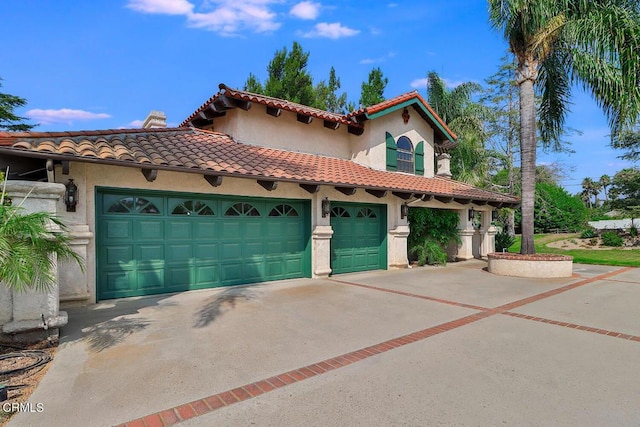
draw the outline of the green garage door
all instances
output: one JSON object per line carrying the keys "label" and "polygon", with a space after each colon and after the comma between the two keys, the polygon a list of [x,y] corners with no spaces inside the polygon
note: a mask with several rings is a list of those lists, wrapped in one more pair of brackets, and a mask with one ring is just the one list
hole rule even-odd
{"label": "green garage door", "polygon": [[154,192],[123,192],[103,190],[97,193],[97,299],[105,299],[175,292],[187,290],[311,276],[309,239],[310,231],[308,202],[287,200],[219,197],[197,194],[166,194]]}
{"label": "green garage door", "polygon": [[330,220],[334,233],[331,240],[331,267],[333,273],[345,273],[387,268],[386,213],[386,205],[343,203],[332,203]]}

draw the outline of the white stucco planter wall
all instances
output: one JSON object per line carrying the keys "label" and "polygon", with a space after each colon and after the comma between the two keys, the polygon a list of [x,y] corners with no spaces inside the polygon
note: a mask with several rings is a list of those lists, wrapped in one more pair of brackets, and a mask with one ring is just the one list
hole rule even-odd
{"label": "white stucco planter wall", "polygon": [[525,255],[513,253],[490,253],[488,256],[488,271],[494,274],[506,276],[524,277],[531,278],[564,278],[572,276],[573,257],[564,255],[548,254],[541,254]]}
{"label": "white stucco planter wall", "polygon": [[[32,289],[22,292],[9,289],[5,285],[0,285],[0,339],[8,341],[21,341],[20,337],[15,334],[43,331],[42,338],[46,337],[42,320],[43,316],[52,336],[57,334],[57,328],[67,323],[67,313],[59,311],[59,288],[57,284],[44,293]],[[15,206],[21,206],[25,213],[42,212],[56,213],[56,205],[59,198],[64,194],[65,188],[62,184],[36,182],[26,181],[7,181],[6,190]],[[54,258],[54,275],[57,276],[57,263]],[[56,231],[53,225],[52,229]]]}

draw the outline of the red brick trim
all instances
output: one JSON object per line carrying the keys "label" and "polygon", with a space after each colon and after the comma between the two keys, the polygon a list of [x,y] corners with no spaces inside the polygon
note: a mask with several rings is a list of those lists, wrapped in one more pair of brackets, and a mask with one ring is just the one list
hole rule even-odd
{"label": "red brick trim", "polygon": [[574,261],[572,256],[557,254],[524,254],[504,252],[497,252],[495,253],[490,253],[486,256],[490,259],[508,259],[512,260],[535,261]]}
{"label": "red brick trim", "polygon": [[[165,427],[173,425],[190,418],[214,411],[224,406],[228,406],[286,386],[295,382],[299,382],[311,377],[352,364],[376,355],[455,329],[498,314],[502,314],[601,334],[640,342],[640,337],[609,331],[513,313],[508,310],[559,294],[596,281],[605,279],[633,269],[631,266],[587,279],[491,309],[477,307],[480,312],[438,325],[395,338],[300,368],[276,375],[272,377],[177,406],[169,409],[118,425],[117,427],[149,427],[154,426]],[[470,305],[371,286],[334,280],[335,282],[438,302],[468,308],[476,307]]]}
{"label": "red brick trim", "polygon": [[640,336],[636,336],[613,331],[605,330],[597,328],[555,320],[511,312],[504,312],[502,314],[518,318],[560,326],[579,330],[583,331],[596,333],[626,340],[640,341]]}

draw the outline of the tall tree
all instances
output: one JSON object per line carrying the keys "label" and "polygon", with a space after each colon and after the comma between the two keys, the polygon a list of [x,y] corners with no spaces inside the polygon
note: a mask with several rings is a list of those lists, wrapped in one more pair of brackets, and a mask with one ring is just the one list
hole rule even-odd
{"label": "tall tree", "polygon": [[612,208],[620,209],[624,209],[628,210],[640,207],[640,168],[626,168],[616,173],[612,179],[612,184],[610,192]]}
{"label": "tall tree", "polygon": [[[587,177],[583,179],[581,184],[583,189],[581,195],[582,199],[588,201],[588,207],[591,208],[595,206],[592,202],[592,198],[596,193],[596,183],[591,178]],[[597,197],[596,199],[596,207],[597,205]]]}
{"label": "tall tree", "polygon": [[487,135],[484,129],[483,121],[488,109],[472,101],[472,95],[481,92],[482,88],[478,83],[472,82],[463,83],[450,90],[444,81],[437,73],[432,71],[428,73],[427,94],[427,100],[437,113],[458,136],[459,145],[451,154],[452,175],[456,179],[476,185],[481,185],[486,183],[488,175],[491,153],[485,149],[484,145]]}
{"label": "tall tree", "polygon": [[600,177],[599,182],[600,185],[603,190],[605,199],[605,202],[609,203],[609,200],[608,189],[611,184],[611,178],[607,175],[605,174]]}
{"label": "tall tree", "polygon": [[268,76],[264,84],[261,84],[254,74],[250,74],[244,86],[246,90],[289,101],[298,103],[309,106],[313,105],[315,101],[315,95],[312,78],[307,69],[309,53],[304,51],[299,43],[294,41],[290,51],[285,47],[276,51],[267,68]]}
{"label": "tall tree", "polygon": [[519,145],[519,130],[518,126],[519,116],[519,105],[518,92],[514,80],[516,64],[513,55],[509,54],[503,57],[499,70],[485,81],[487,85],[480,100],[489,107],[491,112],[487,121],[488,142],[494,151],[502,153],[504,161],[504,168],[507,174],[506,190],[511,194],[515,194],[515,163]]}
{"label": "tall tree", "polygon": [[620,129],[622,125],[632,123],[640,111],[640,60],[637,54],[640,49],[640,18],[637,1],[621,0],[488,0],[490,20],[493,27],[502,32],[517,60],[516,82],[519,87],[522,185],[522,237],[521,254],[535,254],[534,237],[534,210],[537,133],[535,90],[538,89],[541,96],[540,113],[540,135],[543,143],[552,143],[560,138],[568,110],[572,85],[578,83],[590,91],[607,116],[613,129]]}
{"label": "tall tree", "polygon": [[611,145],[617,149],[623,150],[626,152],[621,157],[628,160],[635,161],[640,161],[640,131],[637,126],[634,129],[628,128],[622,130],[612,135],[612,140]]}
{"label": "tall tree", "polygon": [[338,95],[338,91],[341,87],[340,79],[337,76],[334,67],[331,67],[328,82],[322,81],[316,85],[315,90],[316,99],[313,106],[326,111],[337,113],[345,113],[347,109],[347,94],[345,93]]}
{"label": "tall tree", "polygon": [[377,104],[385,100],[384,95],[384,91],[388,82],[388,78],[384,77],[381,69],[378,67],[371,70],[367,81],[362,83],[361,88],[360,107],[366,107]]}
{"label": "tall tree", "polygon": [[[14,109],[26,105],[27,101],[23,98],[13,95],[2,93],[0,93],[0,130],[15,131],[27,131],[33,128],[35,125],[24,123],[26,119],[15,114]],[[0,78],[0,89],[2,86],[2,78]]]}

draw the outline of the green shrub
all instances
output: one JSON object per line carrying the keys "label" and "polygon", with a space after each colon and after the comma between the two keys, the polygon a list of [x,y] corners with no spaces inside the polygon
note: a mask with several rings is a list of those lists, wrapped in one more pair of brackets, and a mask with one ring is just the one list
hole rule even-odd
{"label": "green shrub", "polygon": [[446,265],[447,255],[441,245],[436,240],[428,238],[422,244],[411,247],[410,253],[416,256],[419,265],[422,266],[426,264],[432,265],[436,264],[441,265]]}
{"label": "green shrub", "polygon": [[638,235],[638,231],[637,227],[636,227],[632,225],[629,230],[629,232],[632,237],[637,237]]}
{"label": "green shrub", "polygon": [[516,240],[515,236],[510,236],[507,232],[501,231],[496,234],[495,239],[495,251],[498,252],[508,251],[509,247],[510,247],[514,244]]}
{"label": "green shrub", "polygon": [[587,218],[587,210],[582,201],[577,196],[572,196],[563,188],[557,185],[548,183],[537,183],[535,187],[535,208],[534,227],[535,233],[546,233],[560,230],[563,231],[574,232],[582,229],[585,225]]}
{"label": "green shrub", "polygon": [[584,239],[597,237],[597,233],[595,229],[591,228],[586,228],[588,229],[584,229],[581,233],[580,238]]}
{"label": "green shrub", "polygon": [[623,240],[621,236],[619,236],[616,232],[610,231],[604,232],[601,237],[603,246],[605,246],[618,247],[623,246]]}

